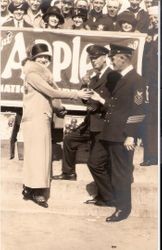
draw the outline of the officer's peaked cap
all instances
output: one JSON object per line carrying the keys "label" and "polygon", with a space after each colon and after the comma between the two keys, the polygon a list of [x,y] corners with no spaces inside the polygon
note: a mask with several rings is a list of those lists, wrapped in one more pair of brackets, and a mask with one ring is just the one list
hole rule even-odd
{"label": "officer's peaked cap", "polygon": [[98,57],[103,55],[107,55],[109,52],[109,51],[106,47],[99,45],[92,45],[88,46],[86,50],[89,55],[90,56],[95,57],[99,56]]}
{"label": "officer's peaked cap", "polygon": [[111,50],[109,55],[110,57],[115,55],[117,54],[121,54],[132,55],[134,50],[133,48],[120,45],[114,44],[110,44],[110,46]]}

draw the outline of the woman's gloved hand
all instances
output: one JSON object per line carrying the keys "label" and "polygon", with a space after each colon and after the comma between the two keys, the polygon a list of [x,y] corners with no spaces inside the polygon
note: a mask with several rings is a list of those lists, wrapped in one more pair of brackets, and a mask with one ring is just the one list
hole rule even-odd
{"label": "woman's gloved hand", "polygon": [[54,113],[55,113],[57,117],[61,118],[65,118],[64,117],[67,113],[67,111],[65,107],[63,106],[62,106],[58,108],[54,108]]}

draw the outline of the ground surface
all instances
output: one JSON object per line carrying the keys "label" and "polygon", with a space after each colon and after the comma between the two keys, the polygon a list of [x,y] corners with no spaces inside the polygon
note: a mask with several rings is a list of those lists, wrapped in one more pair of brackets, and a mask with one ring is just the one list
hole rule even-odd
{"label": "ground surface", "polygon": [[[78,180],[76,182],[62,181],[52,181],[51,190],[51,196],[48,209],[41,208],[30,201],[24,201],[21,196],[22,184],[22,168],[23,162],[17,159],[9,160],[5,157],[1,159],[1,239],[1,250],[109,250],[113,249],[122,250],[155,250],[159,249],[158,242],[158,211],[157,207],[158,181],[158,166],[144,167],[138,167],[142,157],[142,148],[137,149],[134,161],[135,163],[134,183],[132,186],[133,209],[131,215],[128,219],[121,222],[109,224],[105,222],[105,218],[113,212],[113,208],[102,208],[91,205],[84,204],[84,201],[93,194],[93,181],[85,164],[81,164],[77,165]],[[53,163],[53,170],[54,174],[60,173],[61,161]]]}

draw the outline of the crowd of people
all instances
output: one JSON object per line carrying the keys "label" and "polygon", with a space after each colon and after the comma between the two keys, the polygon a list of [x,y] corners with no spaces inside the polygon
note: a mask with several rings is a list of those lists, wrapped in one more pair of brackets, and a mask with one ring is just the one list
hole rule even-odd
{"label": "crowd of people", "polygon": [[[128,0],[129,5],[130,6],[123,10],[123,4],[125,4],[125,1],[117,0],[91,0],[93,1],[85,0],[23,0],[1,0],[1,26],[24,27],[55,29],[67,29],[109,31],[136,32],[148,33],[150,25],[149,20],[149,14],[150,16],[149,8],[152,6],[157,5],[157,0]],[[143,2],[143,7],[140,6]]]}
{"label": "crowd of people", "polygon": [[[131,212],[131,185],[133,181],[133,156],[137,138],[142,138],[144,150],[144,161],[139,165],[144,166],[156,165],[158,161],[157,133],[158,117],[158,15],[158,1],[152,0],[128,0],[129,7],[123,10],[122,1],[116,0],[94,0],[90,2],[86,0],[57,0],[53,1],[33,0],[1,0],[2,26],[51,29],[68,29],[106,31],[139,32],[147,34],[143,55],[142,76],[137,73],[132,64],[132,57],[134,49],[117,44],[110,44],[110,50],[100,45],[95,44],[87,47],[87,54],[92,64],[94,75],[88,75],[87,79],[90,89],[86,87],[86,76],[81,90],[72,92],[59,90],[53,80],[51,73],[48,69],[52,56],[47,45],[42,43],[32,45],[29,55],[23,62],[23,71],[25,76],[24,95],[24,104],[22,121],[24,141],[24,164],[23,195],[24,199],[29,199],[41,206],[48,208],[46,192],[50,187],[52,157],[51,146],[51,126],[53,98],[55,102],[53,106],[57,106],[56,99],[71,98],[81,98],[87,107],[87,114],[83,123],[73,131],[65,135],[63,142],[62,174],[52,177],[56,180],[78,180],[75,167],[76,151],[81,143],[91,141],[91,145],[88,162],[88,167],[97,187],[97,196],[85,203],[100,206],[116,207],[115,213],[106,218],[106,222],[116,222],[127,218]],[[106,63],[107,55],[111,61],[113,68],[109,67]],[[64,108],[59,104],[60,112],[65,112]],[[39,107],[34,105],[39,102]],[[37,167],[39,167],[39,176]]]}

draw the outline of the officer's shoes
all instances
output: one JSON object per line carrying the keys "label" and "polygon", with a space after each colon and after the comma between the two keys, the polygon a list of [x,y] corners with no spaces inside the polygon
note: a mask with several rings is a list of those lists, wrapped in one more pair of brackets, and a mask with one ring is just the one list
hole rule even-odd
{"label": "officer's shoes", "polygon": [[110,216],[106,218],[106,222],[110,223],[111,222],[118,222],[128,218],[129,215],[131,211],[131,209],[125,209],[119,210],[121,209],[116,209],[116,211]]}
{"label": "officer's shoes", "polygon": [[63,174],[57,175],[52,177],[53,180],[65,180],[76,181],[77,179],[77,175],[75,173],[69,174],[61,173]]}
{"label": "officer's shoes", "polygon": [[92,204],[96,203],[96,201],[100,199],[99,196],[95,196],[94,198],[86,200],[84,203],[87,204]]}
{"label": "officer's shoes", "polygon": [[156,160],[145,160],[147,161],[142,161],[144,162],[140,163],[140,166],[146,166],[157,165],[158,163],[158,161]]}

